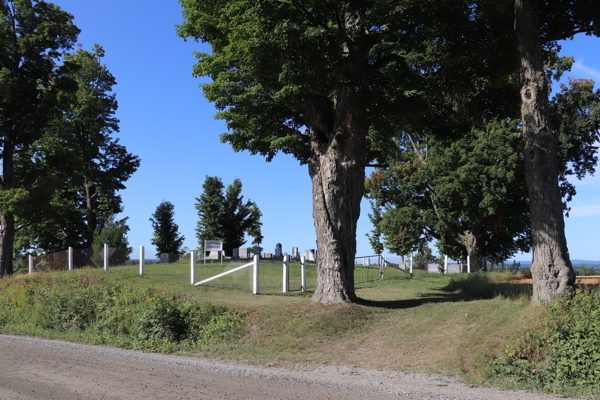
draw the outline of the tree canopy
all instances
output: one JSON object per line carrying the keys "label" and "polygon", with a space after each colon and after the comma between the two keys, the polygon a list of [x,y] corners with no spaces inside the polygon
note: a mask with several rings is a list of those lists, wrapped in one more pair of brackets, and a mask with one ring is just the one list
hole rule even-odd
{"label": "tree canopy", "polygon": [[71,65],[58,63],[62,56],[72,48],[80,31],[72,22],[73,16],[53,4],[35,0],[17,0],[13,1],[1,0],[0,5],[0,138],[2,146],[2,176],[0,186],[0,276],[13,273],[13,247],[15,236],[15,214],[23,200],[27,199],[28,187],[19,187],[15,179],[14,158],[22,150],[27,151],[30,144],[40,137],[49,120],[58,112],[59,93],[70,85],[71,81],[67,76]]}
{"label": "tree canopy", "polygon": [[254,237],[254,243],[259,243],[262,239],[260,218],[262,214],[256,204],[249,200],[244,203],[242,194],[242,180],[236,179],[228,186],[226,190],[220,178],[206,176],[203,186],[203,192],[197,199],[196,207],[199,219],[197,223],[196,232],[199,247],[204,248],[204,240],[222,240],[225,254],[231,256],[233,248],[239,248],[245,243],[244,236],[248,234]]}
{"label": "tree canopy", "polygon": [[[105,53],[101,46],[94,44],[92,53],[79,48],[74,54],[65,54],[65,61],[71,68],[70,76],[76,85],[75,89],[61,92],[60,113],[50,120],[41,137],[30,146],[30,152],[21,154],[17,161],[22,175],[26,173],[33,151],[51,172],[55,188],[50,201],[45,204],[43,215],[26,214],[17,222],[26,229],[19,229],[18,236],[20,245],[48,252],[59,251],[67,247],[91,248],[94,234],[103,228],[104,223],[109,216],[123,211],[121,197],[117,192],[125,188],[125,183],[140,165],[140,159],[126,150],[113,135],[119,133],[119,120],[115,118],[118,104],[113,90],[116,80],[101,60]],[[51,180],[44,186],[50,186]]]}
{"label": "tree canopy", "polygon": [[[436,114],[422,95],[425,91],[443,89],[445,97],[459,102],[469,98],[465,94],[483,94],[493,86],[493,79],[470,80],[465,70],[479,69],[493,76],[499,75],[512,58],[498,56],[499,52],[482,52],[485,46],[472,40],[486,38],[488,44],[496,49],[510,47],[505,39],[511,25],[500,26],[492,16],[494,8],[507,6],[488,3],[487,18],[473,18],[473,6],[468,3],[405,0],[369,2],[359,1],[330,2],[314,1],[227,1],[181,0],[185,22],[177,28],[179,36],[211,43],[212,54],[199,53],[194,75],[212,77],[212,82],[203,85],[205,95],[218,109],[217,117],[226,120],[229,131],[220,137],[237,151],[246,150],[272,159],[277,152],[292,154],[302,163],[308,163],[313,185],[313,210],[319,246],[317,287],[313,299],[324,303],[355,301],[353,274],[356,245],[356,222],[360,214],[360,201],[363,191],[365,166],[386,150],[396,132],[393,127],[427,118],[451,121],[444,113]],[[481,54],[472,58],[473,63],[459,65],[458,54]],[[459,115],[453,114],[455,127],[463,124]],[[446,79],[430,79],[442,73]]]}

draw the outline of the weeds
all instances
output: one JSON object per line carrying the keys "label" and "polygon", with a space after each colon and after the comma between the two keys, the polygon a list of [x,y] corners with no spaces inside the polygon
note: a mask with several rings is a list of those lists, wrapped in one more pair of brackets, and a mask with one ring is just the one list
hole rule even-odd
{"label": "weeds", "polygon": [[547,307],[547,316],[544,323],[545,329],[541,331],[528,330],[516,346],[507,349],[501,357],[494,361],[492,365],[493,373],[538,388],[552,392],[569,393],[583,393],[591,395],[600,395],[600,307],[600,289],[583,288],[567,292]]}
{"label": "weeds", "polygon": [[37,277],[33,279],[25,279],[0,289],[0,332],[9,329],[13,332],[26,331],[37,328],[50,331],[79,333],[89,341],[148,350],[174,351],[180,349],[191,349],[209,344],[226,343],[241,334],[242,316],[225,308],[207,303],[201,307],[189,300],[180,300],[146,289],[107,283],[91,284],[84,276],[57,279]]}

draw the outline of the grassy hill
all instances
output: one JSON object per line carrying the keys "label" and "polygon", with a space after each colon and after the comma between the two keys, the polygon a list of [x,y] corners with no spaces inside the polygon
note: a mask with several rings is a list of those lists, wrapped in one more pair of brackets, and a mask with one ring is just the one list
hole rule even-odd
{"label": "grassy hill", "polygon": [[[505,349],[519,344],[526,331],[544,332],[543,321],[547,311],[543,306],[530,306],[531,286],[512,282],[522,277],[517,274],[489,273],[483,277],[472,275],[467,279],[415,271],[414,277],[399,271],[386,269],[386,279],[378,280],[378,267],[358,267],[355,276],[360,304],[323,306],[310,300],[315,283],[315,268],[307,268],[309,290],[302,292],[299,285],[299,265],[291,264],[290,293],[281,293],[281,264],[261,264],[261,295],[251,294],[249,272],[244,270],[201,287],[189,284],[189,266],[185,263],[168,265],[146,265],[146,275],[139,275],[137,266],[116,267],[108,270],[90,269],[13,277],[0,281],[0,333],[32,335],[158,351],[183,351],[193,356],[226,358],[248,363],[297,368],[304,364],[327,364],[445,374],[476,384],[491,384],[509,387],[526,385],[517,379],[499,379],[490,363],[503,355]],[[233,265],[204,265],[197,267],[197,280],[231,269]],[[75,310],[82,307],[81,315],[94,315],[96,319],[84,323]],[[44,301],[54,307],[43,306]]]}

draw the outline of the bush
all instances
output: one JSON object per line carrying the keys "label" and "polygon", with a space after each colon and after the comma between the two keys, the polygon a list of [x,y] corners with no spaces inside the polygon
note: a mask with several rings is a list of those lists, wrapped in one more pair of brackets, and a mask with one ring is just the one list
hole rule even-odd
{"label": "bush", "polygon": [[528,382],[543,389],[554,392],[558,391],[568,393],[574,389],[580,392],[596,395],[600,393],[600,307],[600,289],[573,289],[561,296],[548,306],[548,313],[544,324],[546,329],[542,332],[527,331],[524,338],[513,349],[507,349],[503,355],[491,365],[494,372],[519,381]]}
{"label": "bush", "polygon": [[209,344],[228,342],[241,335],[242,319],[241,315],[231,312],[224,307],[207,303],[202,306],[187,300],[183,301],[153,292],[148,289],[135,289],[129,286],[103,283],[92,285],[75,277],[64,279],[28,279],[21,285],[14,284],[0,289],[0,333],[9,327],[13,333],[28,332],[27,327],[51,331],[80,333],[93,343],[103,343],[143,349],[175,351],[182,346],[188,349]]}

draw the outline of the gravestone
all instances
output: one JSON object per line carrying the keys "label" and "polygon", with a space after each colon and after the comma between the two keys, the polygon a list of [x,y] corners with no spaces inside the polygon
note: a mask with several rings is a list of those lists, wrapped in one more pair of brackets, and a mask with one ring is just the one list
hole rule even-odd
{"label": "gravestone", "polygon": [[217,260],[221,258],[221,251],[210,251],[208,256],[207,259],[217,259]]}
{"label": "gravestone", "polygon": [[307,259],[310,261],[315,261],[316,259],[316,251],[315,249],[311,249],[309,250],[308,251],[308,255]]}
{"label": "gravestone", "polygon": [[238,248],[239,252],[238,254],[239,258],[248,258],[248,248]]}
{"label": "gravestone", "polygon": [[271,253],[266,253],[265,256],[265,258],[273,258],[273,254]]}
{"label": "gravestone", "polygon": [[299,259],[300,257],[300,255],[298,247],[292,247],[292,253],[291,258],[294,259]]}
{"label": "gravestone", "polygon": [[304,256],[305,260],[308,260],[309,254],[308,250],[304,250]]}
{"label": "gravestone", "polygon": [[161,253],[160,256],[160,263],[172,263],[178,261],[179,257],[179,254],[167,253]]}
{"label": "gravestone", "polygon": [[232,258],[236,259],[239,258],[239,248],[234,248],[232,251]]}
{"label": "gravestone", "polygon": [[279,243],[277,243],[275,248],[275,252],[274,257],[277,258],[281,258],[282,256],[282,245]]}

